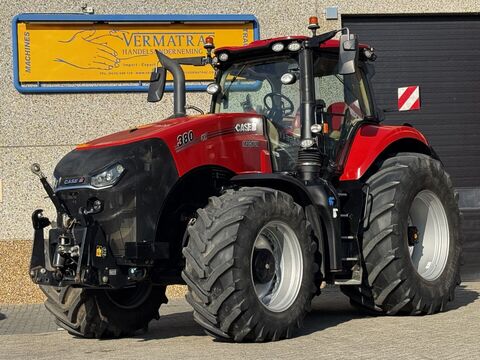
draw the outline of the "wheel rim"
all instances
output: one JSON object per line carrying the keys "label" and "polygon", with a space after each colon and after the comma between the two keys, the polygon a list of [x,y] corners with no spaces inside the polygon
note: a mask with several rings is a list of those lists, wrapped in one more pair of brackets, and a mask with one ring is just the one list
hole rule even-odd
{"label": "wheel rim", "polygon": [[152,290],[152,285],[148,283],[140,283],[134,287],[116,290],[105,290],[106,295],[111,302],[118,307],[124,309],[132,309],[137,307],[144,303],[150,294]]}
{"label": "wheel rim", "polygon": [[295,301],[300,290],[303,274],[303,259],[301,247],[298,238],[292,228],[282,221],[271,221],[262,228],[256,237],[252,251],[251,258],[251,279],[258,299],[267,309],[273,312],[282,312],[289,308]]}
{"label": "wheel rim", "polygon": [[409,213],[409,225],[416,228],[418,237],[414,240],[409,240],[409,248],[411,260],[418,274],[427,280],[432,281],[436,279],[442,274],[447,262],[448,258],[450,238],[448,220],[444,207],[442,203],[436,194],[429,190],[423,190],[417,194],[412,203]]}

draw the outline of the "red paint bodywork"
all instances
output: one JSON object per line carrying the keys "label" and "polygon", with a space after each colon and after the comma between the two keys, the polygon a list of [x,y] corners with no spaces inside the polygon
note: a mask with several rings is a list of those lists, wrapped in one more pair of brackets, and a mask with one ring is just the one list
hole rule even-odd
{"label": "red paint bodywork", "polygon": [[428,141],[417,129],[407,126],[363,125],[357,132],[353,140],[343,172],[340,178],[341,181],[358,180],[365,173],[382,151],[386,149],[391,144],[399,140],[406,139],[411,139],[419,141],[428,146]]}
{"label": "red paint bodywork", "polygon": [[[243,113],[226,113],[224,114],[212,114],[169,119],[109,135],[78,146],[76,150],[83,151],[98,148],[123,145],[134,142],[152,138],[158,138],[165,141],[173,156],[180,177],[184,174],[198,167],[207,165],[218,166],[228,169],[237,174],[248,173],[272,173],[269,147],[267,139],[264,133],[263,119],[260,115]],[[178,136],[193,131],[193,140],[185,146],[178,147]],[[237,124],[253,124],[257,124],[255,131],[238,132],[234,129]]]}
{"label": "red paint bodywork", "polygon": [[[78,146],[77,150],[81,151],[98,148],[121,145],[152,138],[159,138],[165,141],[172,153],[180,177],[198,167],[211,165],[226,168],[237,174],[248,173],[272,173],[272,166],[268,140],[264,130],[263,117],[254,113],[223,113],[197,116],[191,116],[165,120],[109,135]],[[358,180],[367,170],[384,149],[394,142],[405,138],[417,140],[428,146],[428,142],[422,134],[412,127],[401,126],[364,125],[357,133],[350,148],[343,172],[340,177],[340,181]],[[269,48],[273,42],[305,41],[309,38],[305,36],[289,36],[255,41],[246,46],[236,47],[225,47],[216,49],[217,53],[224,51],[233,52],[240,52],[263,48]],[[186,146],[177,148],[177,136],[193,130],[194,140]],[[254,123],[258,124],[256,131],[246,132],[235,132],[235,126],[240,123]],[[330,48],[334,49],[339,47],[339,41],[331,39],[321,44],[320,48]],[[369,48],[367,44],[360,44],[360,48]]]}
{"label": "red paint bodywork", "polygon": [[[179,177],[196,168],[208,165],[223,167],[237,174],[256,173],[272,173],[272,168],[268,141],[264,131],[263,118],[259,115],[244,113],[224,113],[170,119],[109,135],[78,146],[77,150],[82,151],[111,146],[117,146],[152,138],[160,138],[166,142],[174,158]],[[412,127],[402,126],[364,125],[358,131],[350,148],[340,181],[358,180],[368,169],[380,154],[384,150],[391,144],[402,139],[411,139],[419,141],[428,146],[428,142],[420,132]],[[190,130],[194,132],[194,140],[186,146],[177,148],[177,137]],[[235,132],[235,125],[240,124],[250,124],[257,123],[256,131],[244,132]]]}

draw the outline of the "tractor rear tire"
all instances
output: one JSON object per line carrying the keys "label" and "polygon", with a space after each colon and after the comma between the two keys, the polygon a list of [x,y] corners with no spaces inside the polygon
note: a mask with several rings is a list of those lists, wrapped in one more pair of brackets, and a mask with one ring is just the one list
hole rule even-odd
{"label": "tractor rear tire", "polygon": [[162,303],[167,303],[164,286],[155,286],[145,283],[133,288],[129,288],[118,290],[94,290],[69,286],[60,288],[49,286],[39,286],[47,297],[45,304],[46,308],[54,315],[56,323],[73,335],[86,338],[116,338],[130,335],[141,329],[147,329],[150,321],[159,318],[159,308]]}
{"label": "tractor rear tire", "polygon": [[459,232],[459,212],[450,178],[443,168],[440,162],[426,155],[414,153],[401,153],[384,161],[379,170],[366,181],[370,189],[362,243],[363,269],[363,284],[359,286],[342,286],[342,290],[350,299],[352,304],[377,314],[408,314],[412,315],[431,314],[443,311],[447,302],[453,300],[455,287],[460,283],[459,264],[461,249],[461,238]]}
{"label": "tractor rear tire", "polygon": [[294,202],[291,196],[283,192],[267,188],[251,187],[242,188],[237,191],[229,190],[220,197],[211,197],[206,207],[197,211],[198,216],[195,222],[188,227],[189,241],[183,252],[187,263],[182,275],[189,289],[186,299],[193,307],[195,321],[203,327],[206,332],[216,338],[232,340],[236,342],[254,342],[273,341],[292,336],[294,330],[298,328],[311,305],[311,300],[316,290],[314,276],[319,267],[313,262],[317,246],[313,234],[302,207]]}

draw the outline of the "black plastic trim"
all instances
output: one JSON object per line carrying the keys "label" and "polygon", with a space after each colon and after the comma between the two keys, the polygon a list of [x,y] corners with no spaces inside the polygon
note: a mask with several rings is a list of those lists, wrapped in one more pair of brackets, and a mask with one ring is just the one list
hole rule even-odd
{"label": "black plastic trim", "polygon": [[[319,249],[324,257],[322,263],[322,272],[326,275],[325,270],[329,271],[341,271],[342,261],[341,263],[342,252],[340,240],[340,221],[339,217],[333,218],[333,208],[339,206],[339,200],[334,188],[322,179],[318,179],[305,184],[291,175],[278,173],[270,174],[253,174],[237,175],[231,179],[231,183],[242,186],[265,186],[286,192],[293,196],[294,200],[304,207],[311,205],[315,205],[315,213],[321,221],[322,229],[319,228],[319,222],[315,221],[311,221],[318,238],[323,240],[319,247]],[[333,197],[334,201],[333,207],[329,205],[329,197]]]}

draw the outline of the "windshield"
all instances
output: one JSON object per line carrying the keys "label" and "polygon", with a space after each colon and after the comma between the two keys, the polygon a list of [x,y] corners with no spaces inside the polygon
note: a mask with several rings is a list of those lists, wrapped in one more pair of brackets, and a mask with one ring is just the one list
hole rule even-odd
{"label": "windshield", "polygon": [[[267,130],[272,152],[274,171],[288,171],[294,168],[300,141],[300,101],[299,68],[297,60],[291,57],[280,57],[273,59],[264,59],[233,64],[220,75],[220,83],[222,91],[216,98],[215,113],[229,113],[236,112],[260,114],[266,117]],[[283,84],[281,80],[282,76],[287,73],[292,75],[288,84]]]}
{"label": "windshield", "polygon": [[221,76],[220,83],[222,92],[217,98],[215,112],[225,113],[240,112],[257,113],[265,116],[273,122],[279,125],[286,121],[295,117],[298,112],[300,100],[299,85],[298,80],[286,85],[279,80],[286,73],[291,73],[298,77],[298,66],[297,61],[291,58],[284,57],[282,58],[236,63],[229,67]]}
{"label": "windshield", "polygon": [[[291,171],[295,169],[297,154],[300,144],[301,125],[300,112],[300,70],[296,58],[284,56],[273,58],[234,63],[218,75],[222,91],[215,98],[214,113],[231,113],[235,112],[260,114],[266,117],[268,137],[270,141],[274,171]],[[313,54],[313,71],[315,98],[315,123],[325,123],[323,140],[319,144],[322,152],[336,162],[355,125],[371,114],[372,110],[363,73],[358,67],[355,74],[343,75],[338,74],[338,53],[317,52]],[[290,74],[291,81],[281,81],[282,75]]]}

